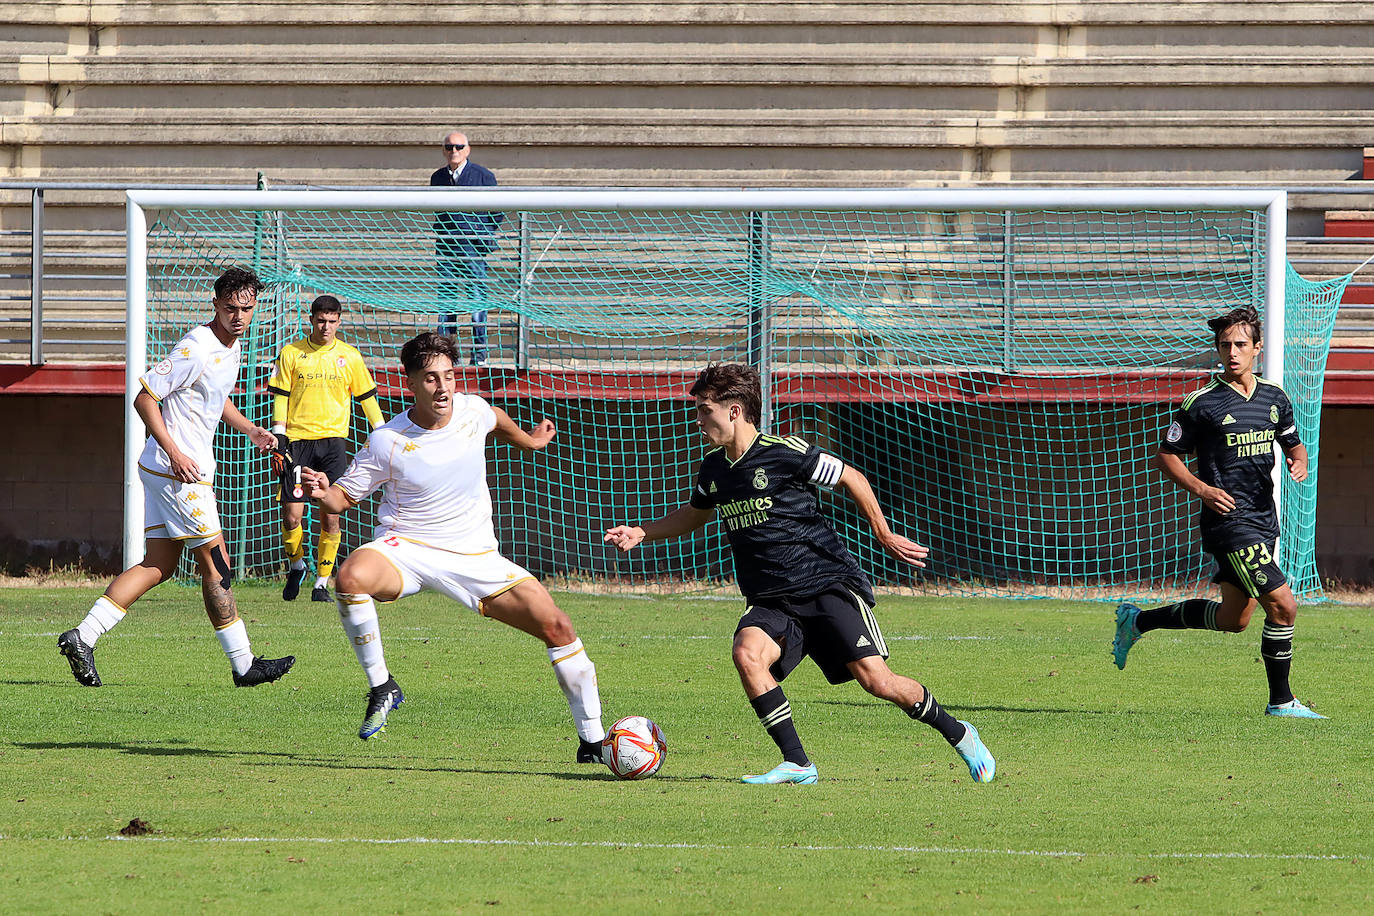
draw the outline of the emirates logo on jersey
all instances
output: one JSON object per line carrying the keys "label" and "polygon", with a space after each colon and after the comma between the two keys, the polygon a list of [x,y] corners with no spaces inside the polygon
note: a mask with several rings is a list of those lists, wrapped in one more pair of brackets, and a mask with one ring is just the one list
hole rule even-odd
{"label": "emirates logo on jersey", "polygon": [[764,468],[758,468],[754,476],[752,482],[753,487],[758,490],[763,490],[767,488],[768,484],[768,478]]}

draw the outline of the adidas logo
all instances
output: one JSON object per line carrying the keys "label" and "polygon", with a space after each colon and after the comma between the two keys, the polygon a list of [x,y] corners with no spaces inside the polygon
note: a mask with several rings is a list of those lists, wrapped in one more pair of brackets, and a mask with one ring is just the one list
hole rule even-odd
{"label": "adidas logo", "polygon": [[1231,424],[1235,423],[1236,421],[1232,415],[1228,414],[1222,419],[1222,425]]}
{"label": "adidas logo", "polygon": [[717,484],[713,481],[710,485],[709,489],[709,493],[717,493]]}
{"label": "adidas logo", "polygon": [[860,635],[855,645],[858,648],[870,647],[872,645],[866,636]]}

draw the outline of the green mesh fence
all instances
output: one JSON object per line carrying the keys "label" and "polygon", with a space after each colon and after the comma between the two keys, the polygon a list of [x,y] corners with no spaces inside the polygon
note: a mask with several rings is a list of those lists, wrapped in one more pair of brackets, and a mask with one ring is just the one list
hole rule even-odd
{"label": "green mesh fence", "polygon": [[[502,551],[543,577],[599,589],[725,588],[733,572],[716,525],[676,542],[647,545],[628,557],[602,546],[605,527],[659,517],[686,500],[705,447],[695,431],[686,387],[709,360],[754,362],[765,376],[765,429],[815,441],[869,475],[894,527],[933,547],[927,571],[902,567],[881,551],[845,498],[829,499],[831,516],[877,585],[960,594],[1146,596],[1202,589],[1213,571],[1194,534],[1195,503],[1148,465],[1176,402],[1199,385],[1215,359],[1204,319],[1240,304],[1263,308],[1264,214],[1252,211],[722,212],[508,212],[494,231],[466,220],[436,258],[434,214],[421,212],[177,210],[157,212],[148,238],[149,360],[156,359],[190,326],[206,319],[212,279],[227,264],[252,265],[269,285],[244,348],[242,410],[265,425],[271,412],[264,385],[279,347],[304,334],[310,299],[327,292],[346,302],[342,338],[359,347],[379,382],[384,414],[403,410],[397,352],[404,340],[457,314],[460,349],[471,352],[471,312],[488,310],[488,362],[460,371],[460,388],[486,397],[525,425],[548,416],[561,431],[551,448],[532,457],[493,446],[489,468]],[[226,533],[238,567],[250,576],[276,576],[284,569],[273,489],[265,464],[238,434],[221,433],[217,482]],[[1329,318],[1318,305],[1288,314],[1289,340],[1311,343],[1315,381],[1290,388],[1313,443]],[[1312,501],[1284,502],[1285,561],[1309,593],[1319,587],[1312,566]],[[344,553],[370,537],[374,503],[346,515]],[[363,440],[366,424],[358,413],[353,438]]]}
{"label": "green mesh fence", "polygon": [[1293,403],[1296,424],[1309,453],[1309,475],[1302,483],[1296,483],[1285,476],[1281,498],[1282,537],[1280,541],[1280,563],[1289,576],[1294,593],[1316,599],[1322,596],[1322,585],[1315,561],[1315,529],[1320,440],[1320,413],[1323,383],[1332,333],[1342,295],[1353,274],[1318,282],[1303,279],[1291,266],[1286,266],[1284,387]]}

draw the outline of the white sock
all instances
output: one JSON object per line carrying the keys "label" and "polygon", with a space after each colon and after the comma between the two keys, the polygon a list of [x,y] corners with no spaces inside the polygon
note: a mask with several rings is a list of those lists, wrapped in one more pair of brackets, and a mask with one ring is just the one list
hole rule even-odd
{"label": "white sock", "polygon": [[92,648],[99,637],[110,630],[124,617],[126,612],[103,595],[95,603],[84,619],[77,627],[81,641]]}
{"label": "white sock", "polygon": [[314,587],[316,588],[328,586],[328,577],[322,576],[317,577]]}
{"label": "white sock", "polygon": [[292,561],[289,567],[293,570],[304,570],[306,566],[303,556],[302,558]]}
{"label": "white sock", "polygon": [[216,635],[235,673],[241,675],[248,671],[252,664],[253,656],[245,625],[241,618],[236,618],[234,622],[225,627],[216,629]]}
{"label": "white sock", "polygon": [[344,630],[366,675],[371,688],[385,683],[390,677],[385,661],[379,627],[379,621],[375,603],[370,595],[336,594],[336,601]]}
{"label": "white sock", "polygon": [[605,731],[601,721],[601,706],[594,664],[588,658],[581,641],[578,639],[566,646],[549,648],[548,653],[559,685],[567,699],[579,737],[583,740],[600,743],[605,737]]}

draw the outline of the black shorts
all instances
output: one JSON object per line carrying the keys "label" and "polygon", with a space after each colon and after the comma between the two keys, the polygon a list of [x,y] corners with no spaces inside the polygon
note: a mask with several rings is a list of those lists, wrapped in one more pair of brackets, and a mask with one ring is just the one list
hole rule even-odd
{"label": "black shorts", "polygon": [[810,656],[831,684],[844,683],[854,679],[846,664],[863,658],[877,656],[887,659],[889,653],[871,608],[861,596],[841,585],[806,598],[780,598],[762,599],[747,608],[737,627],[736,632],[746,627],[759,627],[780,645],[783,654],[770,668],[770,674],[781,683],[806,656]]}
{"label": "black shorts", "polygon": [[1212,581],[1216,583],[1230,583],[1254,599],[1288,584],[1286,576],[1278,564],[1277,549],[1277,540],[1269,540],[1232,550],[1214,552],[1213,555],[1218,565],[1218,570]]}
{"label": "black shorts", "polygon": [[337,437],[314,440],[290,440],[284,449],[291,457],[293,466],[288,468],[280,479],[281,491],[281,501],[287,503],[299,503],[307,501],[297,476],[299,467],[308,467],[326,474],[331,484],[344,474],[349,464],[346,438]]}

